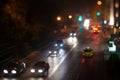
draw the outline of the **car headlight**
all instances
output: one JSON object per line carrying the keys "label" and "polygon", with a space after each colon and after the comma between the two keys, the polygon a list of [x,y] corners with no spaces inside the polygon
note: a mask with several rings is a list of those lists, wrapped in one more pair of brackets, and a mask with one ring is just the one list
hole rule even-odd
{"label": "car headlight", "polygon": [[72,36],[72,33],[70,33],[70,36]]}
{"label": "car headlight", "polygon": [[54,53],[57,53],[57,51],[54,51]]}
{"label": "car headlight", "polygon": [[18,72],[16,70],[12,70],[11,72],[12,74],[16,74]]}
{"label": "car headlight", "polygon": [[4,68],[3,73],[7,74],[8,72],[9,71],[5,69]]}
{"label": "car headlight", "polygon": [[39,69],[38,72],[41,73],[44,71],[41,69]]}
{"label": "car headlight", "polygon": [[74,36],[76,36],[76,33],[74,33]]}
{"label": "car headlight", "polygon": [[30,70],[32,74],[33,73],[35,72],[35,69],[32,69]]}
{"label": "car headlight", "polygon": [[63,44],[60,44],[61,47],[63,47]]}
{"label": "car headlight", "polygon": [[58,46],[58,44],[55,44],[55,46]]}
{"label": "car headlight", "polygon": [[49,51],[49,53],[52,53],[52,51]]}

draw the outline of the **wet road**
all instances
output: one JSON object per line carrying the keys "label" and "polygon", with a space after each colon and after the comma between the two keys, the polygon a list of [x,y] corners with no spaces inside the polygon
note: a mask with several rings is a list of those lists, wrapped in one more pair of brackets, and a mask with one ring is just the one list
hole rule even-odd
{"label": "wet road", "polygon": [[[27,58],[23,59],[27,62],[28,66],[25,72],[24,72],[17,78],[4,78],[1,80],[118,80],[120,79],[118,74],[119,74],[120,69],[113,69],[115,68],[119,68],[115,66],[116,67],[109,68],[108,62],[106,60],[104,56],[104,52],[107,48],[106,47],[106,40],[105,35],[101,32],[98,34],[93,34],[93,33],[89,31],[86,31],[78,34],[80,35],[76,37],[78,38],[69,38],[64,39],[68,48],[63,50],[60,50],[59,52],[59,56],[55,57],[48,57],[48,52],[47,50],[49,46],[47,46],[46,50],[41,51],[37,51],[33,52]],[[48,76],[44,78],[40,77],[31,77],[30,70],[30,69],[38,60],[47,60],[50,65],[49,75]],[[84,48],[86,47],[89,46],[93,48],[94,50],[94,57],[90,59],[83,58],[81,54],[82,54],[83,47]]]}

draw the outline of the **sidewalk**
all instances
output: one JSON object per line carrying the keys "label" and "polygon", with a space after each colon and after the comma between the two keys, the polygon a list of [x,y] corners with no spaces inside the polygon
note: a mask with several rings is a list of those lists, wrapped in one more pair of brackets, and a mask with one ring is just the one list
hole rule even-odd
{"label": "sidewalk", "polygon": [[106,52],[105,50],[103,54],[104,60],[109,60],[111,55],[115,55],[114,54],[118,55],[119,61],[120,59],[120,51],[115,53],[110,53],[110,52],[106,50]]}

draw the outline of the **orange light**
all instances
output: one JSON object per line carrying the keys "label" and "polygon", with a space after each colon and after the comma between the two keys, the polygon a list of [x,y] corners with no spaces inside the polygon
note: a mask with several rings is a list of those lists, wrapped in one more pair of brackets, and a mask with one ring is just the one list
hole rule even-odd
{"label": "orange light", "polygon": [[82,54],[85,55],[85,53]]}
{"label": "orange light", "polygon": [[57,18],[57,21],[61,21],[61,17],[59,15]]}
{"label": "orange light", "polygon": [[99,6],[103,4],[102,3],[101,1],[97,1],[97,3]]}
{"label": "orange light", "polygon": [[100,26],[99,24],[94,24],[96,25],[92,26],[93,32],[99,32]]}
{"label": "orange light", "polygon": [[71,19],[72,19],[72,15],[69,15],[68,18]]}

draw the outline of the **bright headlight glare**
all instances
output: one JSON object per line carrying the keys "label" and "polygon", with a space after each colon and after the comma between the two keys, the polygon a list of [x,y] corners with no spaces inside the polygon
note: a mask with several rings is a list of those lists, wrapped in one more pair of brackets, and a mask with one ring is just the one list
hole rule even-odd
{"label": "bright headlight glare", "polygon": [[70,33],[70,36],[72,36],[72,33]]}
{"label": "bright headlight glare", "polygon": [[74,33],[74,36],[76,36],[76,33]]}
{"label": "bright headlight glare", "polygon": [[49,53],[52,53],[50,50]]}
{"label": "bright headlight glare", "polygon": [[58,44],[55,44],[55,46],[58,46]]}
{"label": "bright headlight glare", "polygon": [[16,70],[12,70],[11,72],[12,74],[16,74],[17,73]]}
{"label": "bright headlight glare", "polygon": [[57,53],[57,51],[54,51],[54,53]]}
{"label": "bright headlight glare", "polygon": [[64,44],[60,44],[61,48],[63,45]]}
{"label": "bright headlight glare", "polygon": [[35,69],[31,69],[31,73],[34,73],[35,71]]}
{"label": "bright headlight glare", "polygon": [[39,69],[38,72],[41,73],[44,71],[41,69]]}
{"label": "bright headlight glare", "polygon": [[4,69],[3,71],[6,75],[8,72],[8,70]]}

